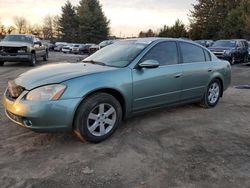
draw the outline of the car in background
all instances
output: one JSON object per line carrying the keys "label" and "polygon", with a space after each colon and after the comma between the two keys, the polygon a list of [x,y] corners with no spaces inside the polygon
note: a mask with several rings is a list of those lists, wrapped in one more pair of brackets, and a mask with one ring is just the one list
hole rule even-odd
{"label": "car in background", "polygon": [[91,142],[100,142],[110,137],[121,124],[122,120],[137,114],[162,107],[199,102],[204,108],[211,108],[216,106],[222,96],[224,91],[229,87],[231,79],[231,67],[229,62],[220,60],[215,56],[206,48],[195,43],[183,40],[158,38],[145,38],[143,39],[131,39],[120,41],[101,49],[83,60],[83,63],[65,63],[50,65],[46,65],[22,74],[14,80],[8,82],[8,86],[3,97],[3,104],[7,117],[15,123],[32,130],[39,132],[74,131],[80,139],[85,139]]}
{"label": "car in background", "polygon": [[53,51],[56,46],[56,45],[51,42],[52,41],[46,40],[42,40],[41,42],[45,45],[47,46],[49,51]]}
{"label": "car in background", "polygon": [[68,45],[68,43],[64,42],[56,42],[55,44],[54,51],[61,52],[63,47]]}
{"label": "car in background", "polygon": [[92,43],[91,43],[87,43],[80,48],[79,49],[79,54],[90,54],[90,49],[91,47],[97,45]]}
{"label": "car in background", "polygon": [[21,34],[15,34],[11,35],[6,35],[4,39],[0,42],[0,66],[4,66],[4,62],[29,62],[30,66],[35,66],[38,58],[42,57],[44,61],[47,61],[49,51],[47,46],[43,44],[40,40],[33,35]]}
{"label": "car in background", "polygon": [[74,45],[75,44],[69,44],[65,46],[63,46],[61,51],[64,53],[71,53],[72,49]]}
{"label": "car in background", "polygon": [[92,54],[94,53],[98,50],[111,44],[112,44],[117,40],[106,40],[104,41],[103,41],[97,45],[91,46],[89,50],[91,55]]}
{"label": "car in background", "polygon": [[84,44],[74,44],[72,48],[71,53],[75,54],[79,54],[80,50],[80,49],[84,47]]}
{"label": "car in background", "polygon": [[211,52],[213,52],[218,58],[223,59],[229,61],[231,65],[235,64],[236,63],[244,63],[248,61],[248,52],[249,48],[248,43],[246,40],[242,39],[234,39],[232,40],[219,40],[217,41],[209,48]]}
{"label": "car in background", "polygon": [[205,47],[207,47],[207,48],[212,46],[214,42],[213,40],[197,40],[193,41]]}

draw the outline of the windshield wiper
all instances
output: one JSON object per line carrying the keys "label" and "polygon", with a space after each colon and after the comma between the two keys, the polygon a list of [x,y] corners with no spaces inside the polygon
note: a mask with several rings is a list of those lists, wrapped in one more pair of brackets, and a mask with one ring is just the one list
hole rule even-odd
{"label": "windshield wiper", "polygon": [[105,63],[92,60],[84,60],[81,62],[87,63],[96,64],[104,66],[107,66]]}

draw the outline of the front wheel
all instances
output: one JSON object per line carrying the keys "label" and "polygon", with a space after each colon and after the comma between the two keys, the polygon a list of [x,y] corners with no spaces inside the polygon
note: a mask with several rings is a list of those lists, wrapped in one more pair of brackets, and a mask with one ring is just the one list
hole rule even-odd
{"label": "front wheel", "polygon": [[3,66],[4,64],[5,63],[1,61],[0,64],[0,66]]}
{"label": "front wheel", "polygon": [[236,60],[234,55],[233,55],[230,60],[230,64],[233,65],[236,63]]}
{"label": "front wheel", "polygon": [[82,140],[84,139],[90,142],[97,143],[102,141],[106,139],[112,135],[116,129],[121,123],[122,119],[122,109],[120,104],[116,98],[109,94],[105,93],[97,93],[84,100],[78,108],[74,121],[74,131],[78,137]]}
{"label": "front wheel", "polygon": [[31,55],[30,62],[30,66],[35,66],[37,61],[36,58],[36,57],[35,53],[32,53]]}
{"label": "front wheel", "polygon": [[206,93],[205,93],[203,98],[200,104],[204,107],[207,108],[215,107],[219,101],[222,91],[222,87],[220,81],[218,79],[214,79],[213,82],[212,80],[208,86]]}

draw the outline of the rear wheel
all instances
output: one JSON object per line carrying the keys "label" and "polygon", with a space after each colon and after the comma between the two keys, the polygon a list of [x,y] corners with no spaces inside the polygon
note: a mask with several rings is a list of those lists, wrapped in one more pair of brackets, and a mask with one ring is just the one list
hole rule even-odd
{"label": "rear wheel", "polygon": [[46,49],[46,53],[43,57],[43,60],[46,61],[48,60],[48,51]]}
{"label": "rear wheel", "polygon": [[248,63],[248,55],[245,55],[243,59],[243,63]]}
{"label": "rear wheel", "polygon": [[122,109],[120,104],[115,97],[109,94],[105,93],[96,93],[85,100],[79,107],[76,114],[74,121],[74,131],[78,137],[82,140],[86,140],[90,142],[97,143],[102,141],[106,139],[111,136],[116,129],[121,123],[122,119]]}
{"label": "rear wheel", "polygon": [[0,66],[3,66],[4,64],[5,63],[1,61],[0,64]]}
{"label": "rear wheel", "polygon": [[35,53],[32,53],[31,55],[30,62],[30,66],[35,66],[37,61],[36,58],[36,57]]}
{"label": "rear wheel", "polygon": [[222,91],[222,87],[220,81],[217,79],[213,79],[215,80],[211,81],[203,98],[200,104],[204,107],[207,108],[215,107],[219,101]]}

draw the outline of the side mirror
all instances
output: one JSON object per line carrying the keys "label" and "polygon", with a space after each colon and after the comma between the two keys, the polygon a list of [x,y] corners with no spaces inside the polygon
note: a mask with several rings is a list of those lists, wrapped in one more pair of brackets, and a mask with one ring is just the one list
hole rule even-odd
{"label": "side mirror", "polygon": [[158,65],[160,65],[158,61],[154,60],[146,60],[142,62],[138,65],[140,68],[156,68],[160,66]]}
{"label": "side mirror", "polygon": [[39,40],[38,42],[34,42],[34,45],[41,46],[42,46],[42,44]]}

